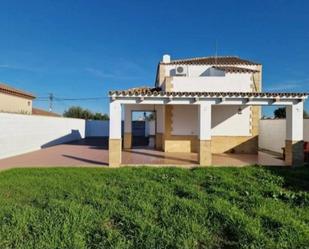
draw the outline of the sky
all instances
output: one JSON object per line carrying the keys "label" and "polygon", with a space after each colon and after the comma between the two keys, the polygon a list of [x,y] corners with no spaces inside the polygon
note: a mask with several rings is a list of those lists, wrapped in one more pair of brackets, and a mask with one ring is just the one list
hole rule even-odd
{"label": "sky", "polygon": [[[53,111],[61,113],[72,105],[78,105],[96,112],[108,113],[107,91],[142,86],[154,86],[156,68],[164,53],[169,53],[172,58],[184,58],[215,55],[216,48],[219,56],[234,55],[262,63],[263,67],[263,91],[309,92],[309,1],[262,0],[238,1],[180,1],[143,1],[65,0],[61,1],[37,0],[1,0],[0,5],[0,81],[35,94],[39,98],[33,103],[36,107],[48,109],[48,103],[45,99],[50,92],[58,99],[98,98],[90,100],[68,100],[54,101]],[[273,108],[265,108],[264,114],[271,115]],[[304,106],[309,110],[308,100]]]}

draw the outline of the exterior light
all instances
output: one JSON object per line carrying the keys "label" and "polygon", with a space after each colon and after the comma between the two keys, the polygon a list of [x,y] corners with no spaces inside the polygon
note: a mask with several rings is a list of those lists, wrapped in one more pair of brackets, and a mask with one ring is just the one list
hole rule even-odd
{"label": "exterior light", "polygon": [[242,113],[242,108],[240,106],[238,109],[238,114],[241,115]]}

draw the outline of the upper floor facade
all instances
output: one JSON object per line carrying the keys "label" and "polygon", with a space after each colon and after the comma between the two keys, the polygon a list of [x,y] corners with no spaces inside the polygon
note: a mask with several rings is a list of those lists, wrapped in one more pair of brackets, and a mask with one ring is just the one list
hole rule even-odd
{"label": "upper floor facade", "polygon": [[262,65],[258,63],[242,59],[238,57],[231,56],[217,57],[203,57],[187,59],[172,60],[170,55],[164,55],[161,62],[158,65],[156,77],[156,87],[160,87],[163,91],[172,92],[262,92]]}
{"label": "upper floor facade", "polygon": [[32,114],[32,102],[35,97],[33,94],[14,88],[5,84],[0,83],[0,112],[14,113],[25,114]]}

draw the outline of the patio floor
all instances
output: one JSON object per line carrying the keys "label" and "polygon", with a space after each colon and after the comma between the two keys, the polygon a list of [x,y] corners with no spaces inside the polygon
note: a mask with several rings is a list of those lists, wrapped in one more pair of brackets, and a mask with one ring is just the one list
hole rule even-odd
{"label": "patio floor", "polygon": [[[106,139],[98,138],[92,138],[73,142],[74,143],[63,144],[16,156],[0,160],[0,169],[5,169],[17,167],[69,167],[73,166],[80,167],[108,166],[108,152]],[[134,148],[134,149],[123,151],[122,156],[122,163],[126,165],[133,165],[140,164],[144,165],[148,164],[157,165],[179,165],[185,167],[197,166],[197,153],[164,153],[164,152],[146,148]],[[260,152],[257,154],[215,154],[212,157],[213,165],[218,166],[240,166],[256,164],[275,166],[285,166],[284,161],[264,152]]]}

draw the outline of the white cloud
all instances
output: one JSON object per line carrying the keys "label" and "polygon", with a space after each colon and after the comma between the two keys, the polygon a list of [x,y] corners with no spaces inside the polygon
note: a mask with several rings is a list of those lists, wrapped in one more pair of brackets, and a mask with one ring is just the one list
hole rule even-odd
{"label": "white cloud", "polygon": [[0,64],[0,68],[11,68],[9,65],[5,64]]}
{"label": "white cloud", "polygon": [[39,71],[39,68],[35,68],[23,67],[13,65],[5,64],[0,64],[0,69],[3,68],[1,69],[15,70],[19,70],[26,71],[35,72]]}
{"label": "white cloud", "polygon": [[129,74],[131,73],[125,73],[125,75],[123,74],[117,73],[111,72],[113,73],[107,73],[101,70],[90,67],[86,68],[85,67],[85,72],[86,71],[91,74],[99,78],[106,79],[104,78],[117,79],[136,79],[141,78],[138,76],[133,76]]}

